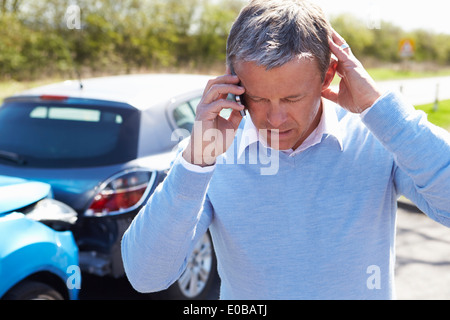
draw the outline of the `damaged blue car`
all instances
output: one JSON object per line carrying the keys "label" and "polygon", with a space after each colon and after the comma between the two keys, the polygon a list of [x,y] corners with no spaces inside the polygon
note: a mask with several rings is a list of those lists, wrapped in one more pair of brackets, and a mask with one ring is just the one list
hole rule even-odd
{"label": "damaged blue car", "polygon": [[53,199],[50,185],[14,177],[0,176],[0,299],[9,300],[50,300],[77,299],[81,284],[81,274],[78,264],[78,249],[72,234],[68,229],[76,220],[76,212],[66,205]]}

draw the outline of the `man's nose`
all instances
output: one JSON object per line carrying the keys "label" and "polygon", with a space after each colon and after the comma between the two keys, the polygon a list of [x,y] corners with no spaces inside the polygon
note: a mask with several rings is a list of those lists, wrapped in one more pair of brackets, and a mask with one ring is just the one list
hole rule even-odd
{"label": "man's nose", "polygon": [[282,124],[286,122],[287,118],[287,114],[285,108],[284,108],[278,103],[273,103],[269,109],[267,115],[267,119],[272,128],[279,128],[283,125]]}

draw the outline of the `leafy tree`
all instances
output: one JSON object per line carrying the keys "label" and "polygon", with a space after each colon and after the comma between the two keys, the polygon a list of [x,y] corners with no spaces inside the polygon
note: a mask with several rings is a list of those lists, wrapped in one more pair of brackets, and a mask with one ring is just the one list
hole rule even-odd
{"label": "leafy tree", "polygon": [[365,24],[360,20],[351,15],[339,15],[339,16],[332,18],[330,22],[335,30],[343,37],[344,37],[351,47],[353,53],[357,56],[361,56],[368,53],[366,48],[373,46],[375,42],[375,35],[372,30],[367,28]]}
{"label": "leafy tree", "polygon": [[[74,69],[82,70],[85,75],[127,73],[139,70],[178,70],[183,67],[192,70],[204,70],[225,63],[226,40],[230,27],[246,0],[76,0],[71,1],[51,0],[0,0],[0,78],[26,79],[49,76],[75,77]],[[450,65],[450,35],[432,33],[425,30],[418,30],[407,33],[393,24],[382,22],[380,29],[370,29],[360,20],[351,16],[338,16],[331,19],[334,27],[350,44],[354,53],[361,59],[368,57],[377,61],[388,62],[400,62],[398,51],[399,41],[406,36],[415,40],[416,46],[416,54],[413,59],[420,62],[429,61],[443,65]],[[66,12],[71,3],[76,3],[80,9],[80,29],[70,29]]]}

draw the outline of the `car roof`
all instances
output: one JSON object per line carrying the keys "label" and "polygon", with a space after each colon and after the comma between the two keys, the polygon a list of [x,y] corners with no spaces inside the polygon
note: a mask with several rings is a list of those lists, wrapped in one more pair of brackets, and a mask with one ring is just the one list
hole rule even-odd
{"label": "car roof", "polygon": [[39,87],[24,91],[13,96],[11,98],[24,97],[37,97],[45,95],[66,96],[72,98],[102,100],[120,102],[129,104],[139,109],[144,109],[163,102],[168,102],[172,98],[183,95],[190,92],[202,92],[207,82],[212,76],[185,74],[139,74],[135,75],[126,75],[92,78],[82,80],[82,90],[78,80],[71,80]]}

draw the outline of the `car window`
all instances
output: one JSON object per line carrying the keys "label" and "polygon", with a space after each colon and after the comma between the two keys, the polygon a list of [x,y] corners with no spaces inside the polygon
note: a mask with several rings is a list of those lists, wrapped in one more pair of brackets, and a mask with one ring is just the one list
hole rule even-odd
{"label": "car window", "polygon": [[6,102],[0,109],[0,150],[18,155],[24,159],[23,165],[34,167],[53,167],[57,168],[99,166],[122,163],[136,158],[139,127],[139,112],[130,108],[99,106],[77,105],[58,103],[21,102]]}
{"label": "car window", "polygon": [[173,116],[175,123],[178,128],[187,129],[189,132],[192,131],[192,127],[195,120],[195,115],[197,106],[201,99],[201,97],[197,97],[185,102],[178,106],[173,109]]}
{"label": "car window", "polygon": [[196,109],[201,99],[201,97],[197,97],[193,99],[188,102],[193,110],[194,110],[194,114],[196,111]]}
{"label": "car window", "polygon": [[187,102],[177,107],[173,110],[173,116],[175,120],[176,126],[179,128],[186,129],[190,132],[195,119],[195,115],[193,110],[188,102]]}

